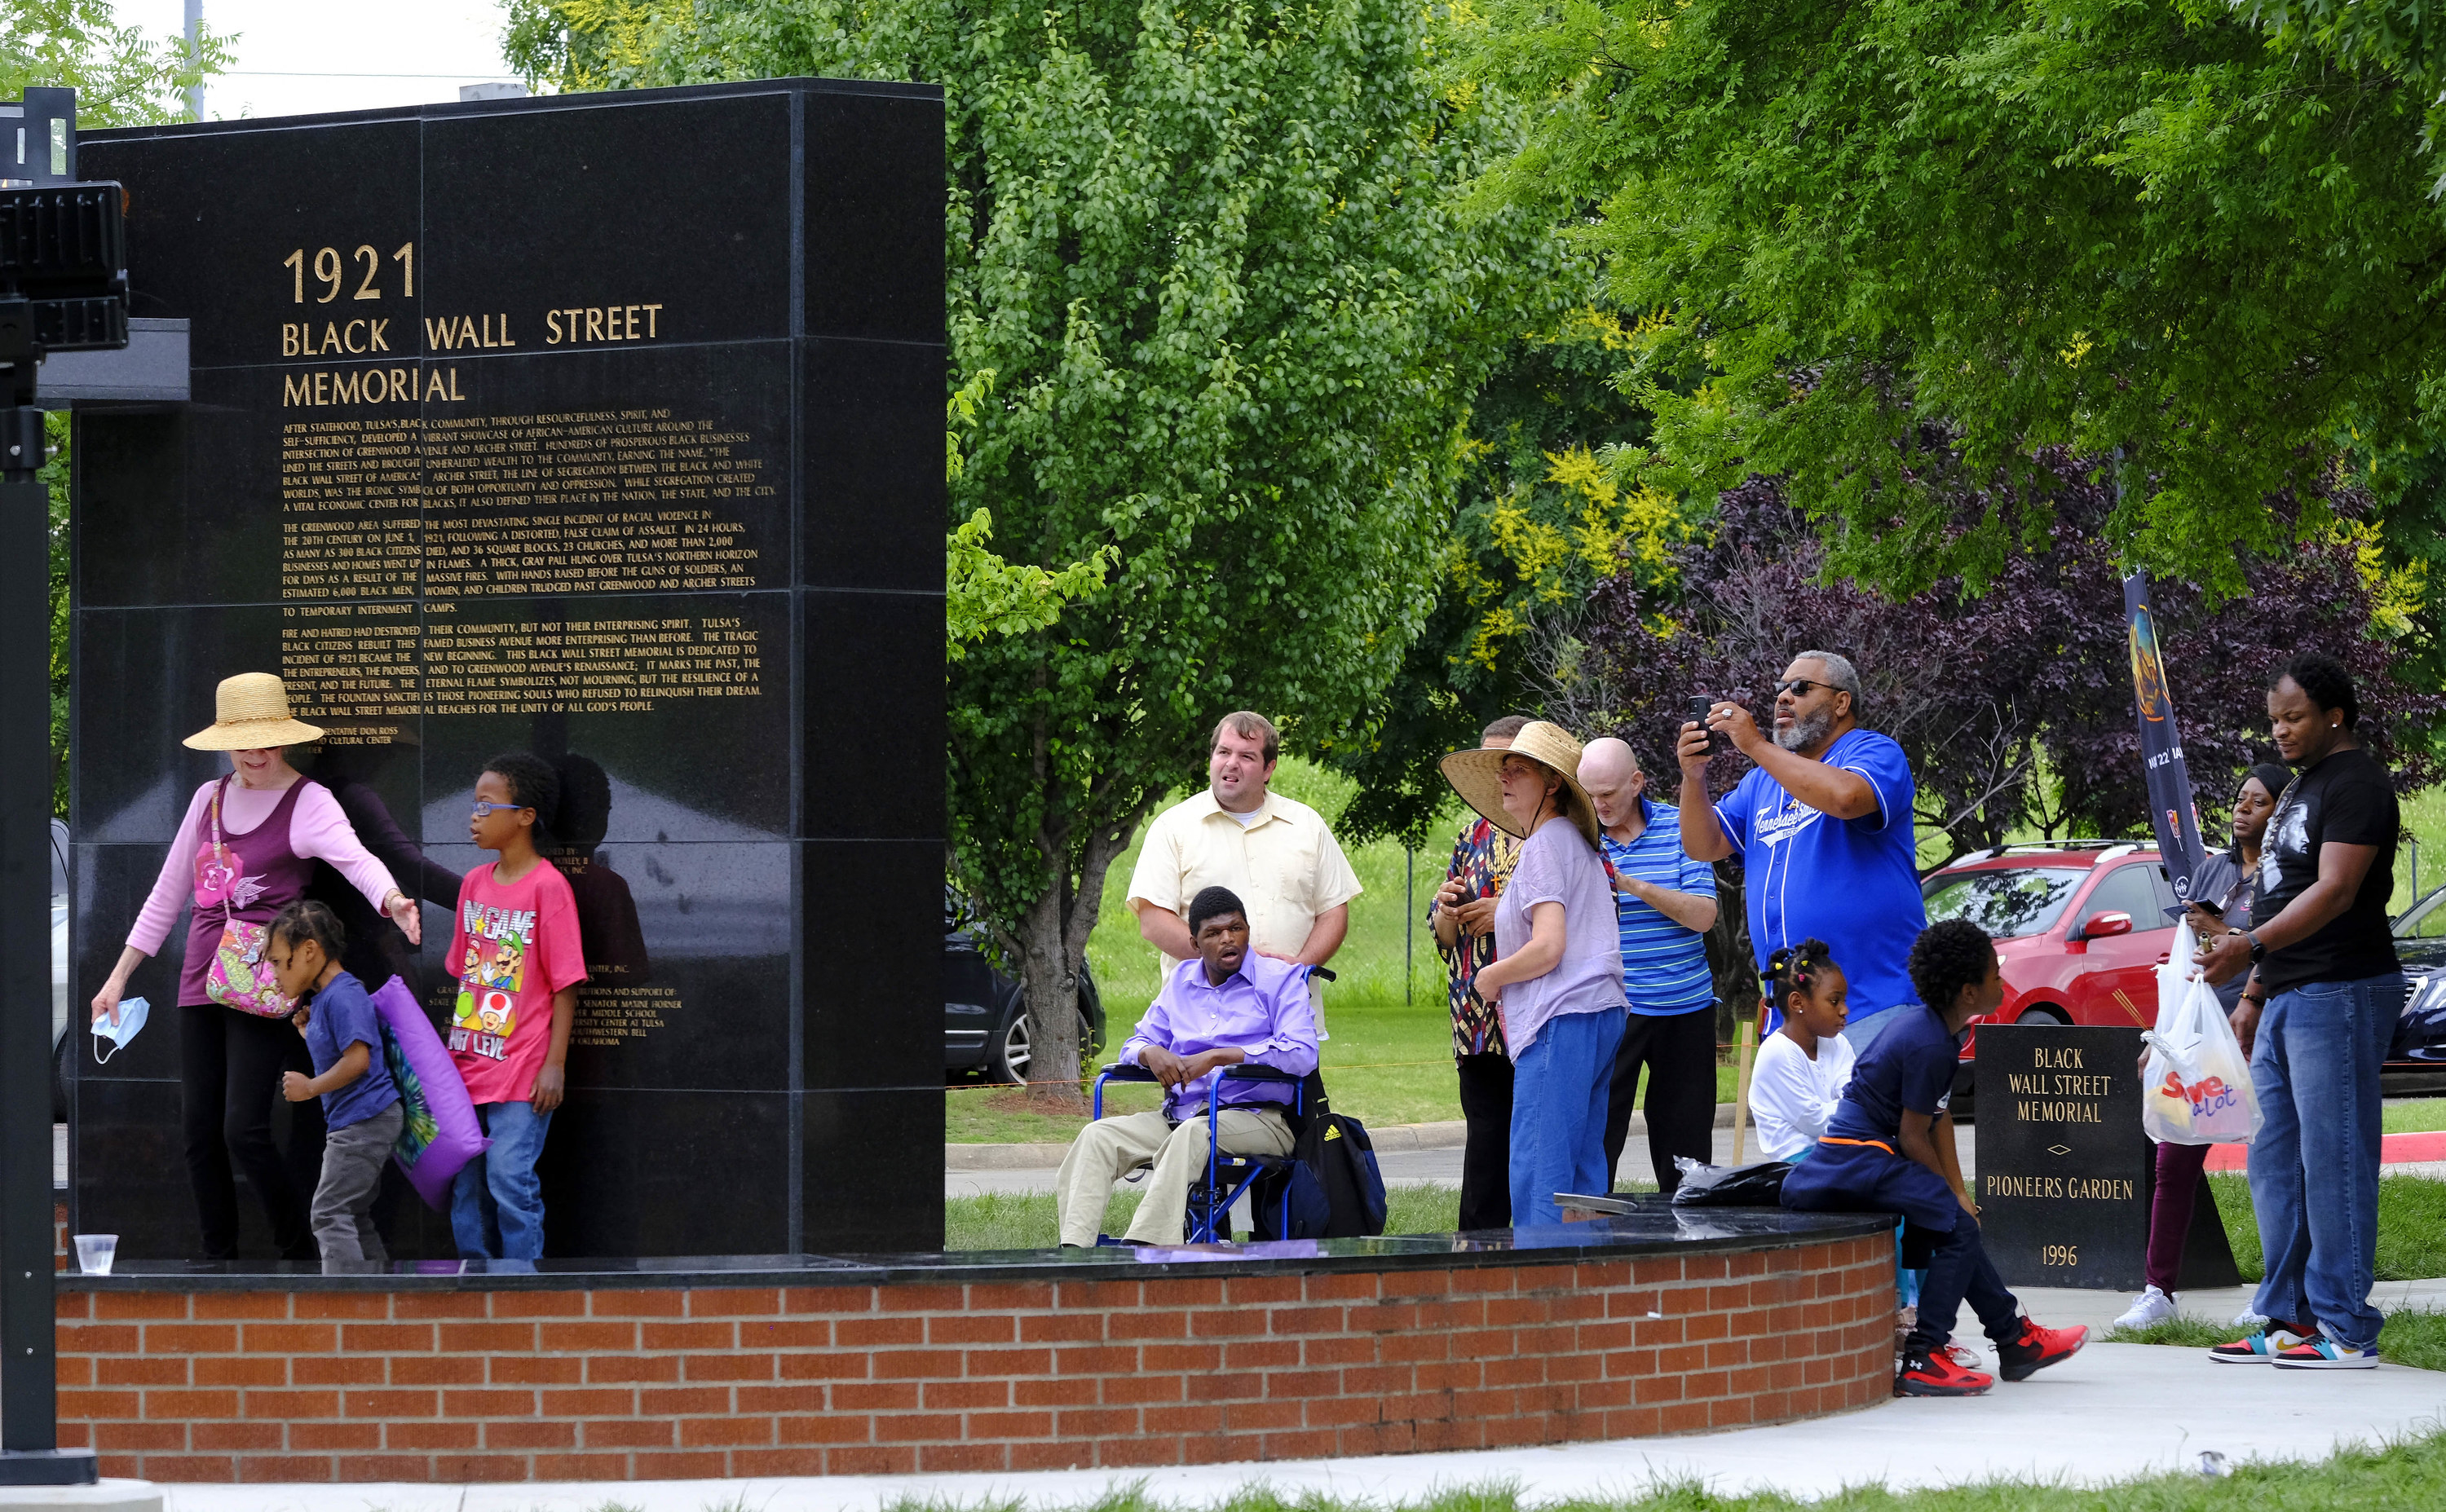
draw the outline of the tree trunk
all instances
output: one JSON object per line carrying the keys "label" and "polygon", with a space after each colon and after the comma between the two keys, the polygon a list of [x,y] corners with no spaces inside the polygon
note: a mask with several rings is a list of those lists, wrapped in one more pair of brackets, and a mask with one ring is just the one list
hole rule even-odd
{"label": "tree trunk", "polygon": [[1738,866],[1720,862],[1716,867],[1718,896],[1718,918],[1706,936],[1707,950],[1719,1002],[1717,1024],[1720,1043],[1733,1043],[1740,1023],[1755,1020],[1762,990],[1748,932],[1742,873]]}
{"label": "tree trunk", "polygon": [[[1078,1004],[1078,979],[1085,959],[1086,944],[1101,913],[1101,896],[1107,871],[1136,832],[1140,814],[1135,812],[1114,827],[1091,831],[1075,892],[1063,868],[1056,868],[1053,884],[1031,905],[1023,923],[1021,944],[1024,993],[1029,1023],[1033,1058],[1027,1072],[1028,1102],[1039,1111],[1073,1116],[1088,1111],[1080,1055],[1086,1025]],[[1107,1039],[1113,1034],[1108,1003]]]}

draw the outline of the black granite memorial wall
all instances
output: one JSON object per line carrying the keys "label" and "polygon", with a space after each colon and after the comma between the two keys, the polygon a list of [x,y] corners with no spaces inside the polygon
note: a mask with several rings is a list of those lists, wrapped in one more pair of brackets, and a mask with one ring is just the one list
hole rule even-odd
{"label": "black granite memorial wall", "polygon": [[[87,133],[83,171],[124,184],[136,313],[192,321],[193,402],[79,414],[75,441],[72,999],[99,988],[158,872],[191,793],[226,765],[179,741],[213,719],[215,683],[236,671],[279,670],[300,716],[330,733],[297,764],[351,793],[361,831],[386,818],[423,849],[423,949],[390,948],[445,1026],[454,878],[487,858],[467,844],[469,794],[487,756],[530,749],[562,771],[557,861],[576,890],[590,969],[544,1164],[548,1254],[627,1256],[932,1248],[941,1242],[938,938],[943,836],[943,150],[940,91],[921,86],[797,81]],[[121,1234],[121,1255],[179,1259],[200,1243],[179,1144],[181,1017],[176,977],[185,918],[129,986],[157,1006],[150,1030],[106,1067],[71,1057],[73,1225]],[[393,1208],[395,1254],[449,1256],[447,1223],[407,1196]],[[255,1204],[241,1194],[249,1253],[270,1250]]]}

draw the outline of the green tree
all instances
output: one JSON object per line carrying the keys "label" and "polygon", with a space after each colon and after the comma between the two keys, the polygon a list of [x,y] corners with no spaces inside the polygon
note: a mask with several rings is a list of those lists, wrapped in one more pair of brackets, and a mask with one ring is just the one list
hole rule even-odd
{"label": "green tree", "polygon": [[0,0],[0,100],[18,100],[27,86],[76,88],[79,127],[93,128],[159,123],[186,118],[183,90],[229,66],[228,39],[205,31],[198,54],[191,60],[183,37],[147,37],[140,28],[118,25],[110,0]]}
{"label": "green tree", "polygon": [[[2440,390],[2446,224],[2430,194],[2440,165],[2420,149],[2434,81],[2382,68],[2370,49],[2292,44],[2226,0],[1873,0],[1848,6],[1764,6],[1734,0],[1499,0],[1480,70],[1552,103],[1527,148],[1500,175],[1500,194],[1575,222],[1609,257],[1611,295],[1648,317],[1632,380],[1655,412],[1661,482],[1705,495],[1755,473],[1780,476],[1830,538],[1829,569],[1909,591],[1955,573],[1982,586],[2010,551],[2040,537],[2051,514],[2037,452],[2054,444],[2100,459],[2120,498],[2102,529],[2131,561],[2239,590],[2238,552],[2275,553],[2333,525],[2321,501],[2343,468],[2360,472],[2390,510],[2402,500],[2400,460],[2426,451]],[[2258,7],[2380,20],[2435,7],[2398,5]],[[1985,495],[1979,528],[1956,532],[1949,503],[1966,487]],[[1711,377],[1686,394],[1664,380],[1696,368]]]}
{"label": "green tree", "polygon": [[1457,201],[1477,166],[1509,143],[1510,118],[1490,93],[1439,81],[1436,21],[1402,0],[951,5],[940,0],[513,0],[513,57],[529,71],[573,88],[815,73],[929,81],[947,90],[949,326],[953,384],[988,369],[999,376],[951,494],[954,518],[985,507],[1016,559],[1058,570],[1109,546],[1119,556],[1108,582],[1043,627],[976,643],[950,669],[951,865],[1022,970],[1048,1093],[1075,1103],[1076,981],[1109,867],[1168,790],[1199,777],[1210,728],[1230,708],[1260,708],[1314,739],[1349,727],[1391,679],[1431,600],[1437,544],[1459,470],[1466,401],[1513,329],[1514,291],[1541,267],[1548,233],[1518,211],[1465,221]]}
{"label": "green tree", "polygon": [[[1614,314],[1584,300],[1548,311],[1550,328],[1516,338],[1474,398],[1463,473],[1439,559],[1435,601],[1395,680],[1372,708],[1366,723],[1323,744],[1327,756],[1360,783],[1339,821],[1345,843],[1386,834],[1419,847],[1451,794],[1436,762],[1447,751],[1476,744],[1485,723],[1502,713],[1535,712],[1552,670],[1541,663],[1571,644],[1571,632],[1591,589],[1622,571],[1647,588],[1663,588],[1674,571],[1671,551],[1701,527],[1700,511],[1639,482],[1649,417],[1615,383],[1632,340]],[[1593,267],[1581,257],[1546,285],[1550,296],[1593,293]]]}
{"label": "green tree", "polygon": [[[19,100],[28,86],[76,88],[80,129],[168,121],[185,117],[184,89],[229,65],[228,40],[206,33],[192,59],[181,37],[147,38],[139,28],[118,26],[108,0],[0,0],[0,100]],[[48,418],[48,439],[55,452],[41,475],[50,490],[51,748],[55,814],[67,816],[69,424],[64,411]]]}
{"label": "green tree", "polygon": [[[964,660],[969,644],[993,634],[1012,634],[1045,628],[1057,621],[1064,605],[1102,587],[1119,551],[1108,546],[1057,571],[1025,564],[1013,564],[989,551],[992,524],[990,511],[980,508],[947,535],[946,589],[947,652],[951,661]],[[974,374],[947,402],[947,479],[956,484],[965,467],[960,437],[976,424],[979,409],[996,375],[989,370]]]}

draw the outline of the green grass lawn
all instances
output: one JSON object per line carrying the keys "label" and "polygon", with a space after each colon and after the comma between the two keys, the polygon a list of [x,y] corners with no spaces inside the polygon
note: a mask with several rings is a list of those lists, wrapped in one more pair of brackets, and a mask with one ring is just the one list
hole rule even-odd
{"label": "green grass lawn", "polygon": [[2395,1099],[2382,1104],[2383,1130],[2390,1133],[2446,1130],[2446,1098]]}
{"label": "green grass lawn", "polygon": [[[2376,1273],[2381,1281],[2446,1277],[2446,1181],[2408,1176],[2381,1176]],[[2255,1282],[2264,1277],[2260,1239],[2245,1174],[2220,1171],[2210,1176],[2239,1271],[2245,1279]]]}
{"label": "green grass lawn", "polygon": [[[2324,1460],[2305,1463],[2238,1464],[2225,1478],[2208,1479],[2188,1471],[2143,1477],[2092,1488],[2004,1482],[1909,1492],[1859,1486],[1809,1502],[1778,1495],[1727,1497],[1695,1484],[1669,1487],[1640,1497],[1527,1503],[1516,1484],[1502,1481],[1448,1486],[1428,1499],[1394,1502],[1307,1494],[1289,1497],[1259,1483],[1245,1485],[1218,1506],[1218,1512],[2379,1512],[2446,1504],[2446,1432],[2409,1439],[2378,1450],[2350,1449]],[[1175,1512],[1175,1505],[1148,1495],[1143,1483],[1123,1483],[1100,1499],[1078,1503],[1069,1512]],[[903,1496],[882,1502],[883,1512],[942,1512],[951,1502]],[[956,1503],[970,1512],[1020,1512],[1033,1503],[1013,1496]],[[745,1498],[727,1497],[705,1503],[703,1512],[750,1512]],[[595,1512],[630,1512],[626,1503],[603,1503]]]}
{"label": "green grass lawn", "polygon": [[[2382,1357],[2387,1362],[2436,1371],[2446,1371],[2446,1314],[2409,1309],[2386,1317],[2380,1341]],[[2230,1320],[2181,1316],[2146,1329],[2117,1329],[2105,1335],[2105,1341],[2206,1349],[2232,1341],[2239,1335]]]}

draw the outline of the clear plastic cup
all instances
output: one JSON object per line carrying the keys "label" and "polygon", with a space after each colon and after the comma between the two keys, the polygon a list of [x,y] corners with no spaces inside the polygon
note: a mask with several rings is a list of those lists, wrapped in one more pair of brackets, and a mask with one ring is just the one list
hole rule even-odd
{"label": "clear plastic cup", "polygon": [[118,1236],[113,1234],[74,1235],[74,1241],[81,1273],[88,1275],[109,1275],[112,1269]]}

